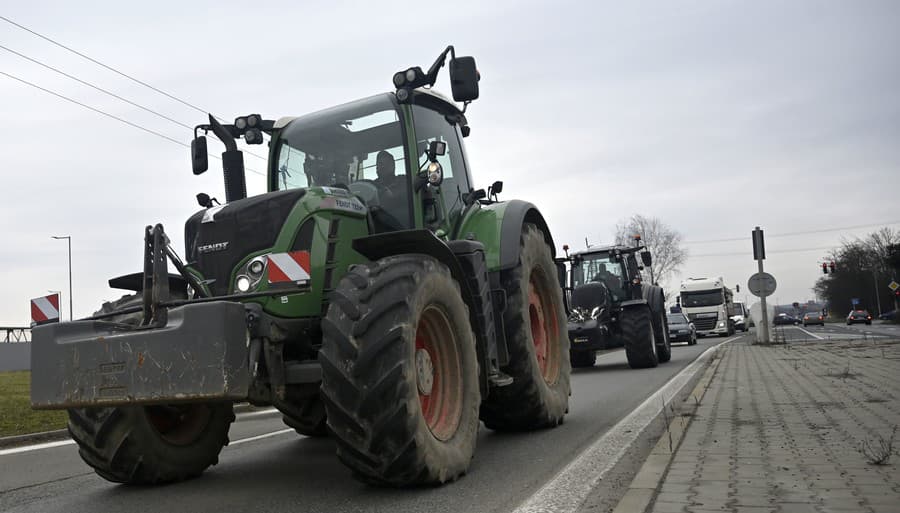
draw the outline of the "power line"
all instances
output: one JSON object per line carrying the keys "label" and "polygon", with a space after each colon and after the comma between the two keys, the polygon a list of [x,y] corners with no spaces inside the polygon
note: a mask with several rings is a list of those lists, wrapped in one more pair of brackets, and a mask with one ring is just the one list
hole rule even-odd
{"label": "power line", "polygon": [[[771,250],[767,251],[767,254],[794,253],[814,251],[819,251],[833,249],[833,246],[824,246],[820,247],[782,250]],[[746,251],[742,252],[715,253],[701,254],[688,254],[688,258],[701,257],[713,257],[736,256],[746,256],[749,254]]]}
{"label": "power line", "polygon": [[[207,111],[175,96],[95,59],[61,43],[47,36],[43,35],[4,16],[0,15],[0,19],[55,45],[119,75],[202,113],[207,115]],[[41,62],[5,47],[1,47],[5,50],[52,70],[78,82],[98,90],[125,102],[161,117],[193,131],[193,127],[189,126],[115,94],[84,81]],[[246,150],[247,154],[265,161],[267,158]],[[221,121],[218,116],[212,115]]]}
{"label": "power line", "polygon": [[[839,231],[875,227],[880,226],[900,224],[900,221],[889,221],[878,223],[830,228],[804,231],[770,234],[766,234],[766,238],[773,238],[794,236]],[[686,241],[685,244],[699,244],[723,242],[746,241],[752,240],[749,237],[739,237],[735,238],[729,238],[689,241]]]}
{"label": "power line", "polygon": [[202,113],[207,114],[205,110],[175,96],[116,69],[67,46],[9,19],[0,15],[0,20],[4,21],[51,43],[56,46],[64,49],[89,61],[132,81]]}
{"label": "power line", "polygon": [[152,114],[185,128],[193,131],[193,127],[146,107],[143,106],[107,90],[58,69],[33,58],[2,45],[0,45],[0,48],[45,68],[53,71],[70,79],[87,86]]}
{"label": "power line", "polygon": [[[9,78],[47,93],[77,105],[145,132],[169,141],[184,147],[190,148],[190,145],[166,135],[127,120],[81,102],[13,75],[0,70],[0,74]],[[265,176],[265,174],[249,168],[247,170],[260,175]],[[213,156],[215,159],[220,157]]]}

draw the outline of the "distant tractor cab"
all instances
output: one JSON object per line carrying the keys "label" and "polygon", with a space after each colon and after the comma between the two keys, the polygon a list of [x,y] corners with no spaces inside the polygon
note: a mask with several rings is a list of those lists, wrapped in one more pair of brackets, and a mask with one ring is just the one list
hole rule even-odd
{"label": "distant tractor cab", "polygon": [[[185,222],[185,260],[179,258],[160,224],[145,227],[143,271],[109,280],[112,287],[134,292],[106,305],[89,319],[34,328],[32,358],[32,406],[37,409],[68,409],[70,431],[84,461],[109,481],[140,484],[175,482],[196,476],[215,463],[227,439],[235,402],[275,406],[289,426],[305,436],[333,436],[339,459],[363,482],[392,486],[431,485],[454,481],[468,471],[481,422],[497,431],[524,431],[560,425],[568,410],[570,364],[563,297],[551,234],[537,206],[520,200],[500,201],[501,181],[486,190],[475,188],[462,141],[471,132],[463,111],[479,94],[479,76],[473,57],[457,57],[451,45],[427,71],[411,67],[393,75],[393,91],[303,116],[268,120],[255,113],[225,124],[210,115],[208,123],[197,126],[191,149],[194,174],[208,170],[206,135],[211,133],[225,144],[222,160],[226,199],[222,205],[203,192],[196,197],[202,208]],[[261,144],[269,135],[268,192],[247,198],[242,154],[235,143]],[[448,57],[454,102],[430,90]]]}
{"label": "distant tractor cab", "polygon": [[625,347],[628,364],[633,368],[649,368],[670,360],[671,352],[665,307],[664,293],[661,287],[644,283],[640,270],[651,264],[651,254],[638,241],[634,247],[621,246],[593,247],[568,254],[570,311],[568,331],[571,344],[570,355],[573,367],[589,367],[595,364],[597,350]]}

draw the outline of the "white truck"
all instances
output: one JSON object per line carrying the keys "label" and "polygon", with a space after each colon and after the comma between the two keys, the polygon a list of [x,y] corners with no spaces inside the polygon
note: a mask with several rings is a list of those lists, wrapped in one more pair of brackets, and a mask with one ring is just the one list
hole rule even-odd
{"label": "white truck", "polygon": [[726,287],[722,277],[714,278],[707,278],[688,278],[681,283],[679,300],[681,310],[693,324],[698,335],[702,336],[711,335],[728,336],[735,333],[735,324],[732,318],[734,314],[733,295],[732,291]]}

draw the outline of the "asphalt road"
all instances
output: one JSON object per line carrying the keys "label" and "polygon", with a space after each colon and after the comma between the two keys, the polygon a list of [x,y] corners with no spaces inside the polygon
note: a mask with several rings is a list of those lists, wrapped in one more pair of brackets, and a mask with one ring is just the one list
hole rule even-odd
{"label": "asphalt road", "polygon": [[221,454],[220,463],[195,480],[161,487],[137,487],[112,484],[95,475],[80,459],[73,444],[10,454],[0,450],[0,511],[88,513],[111,512],[209,512],[251,511],[284,513],[314,511],[467,512],[511,511],[553,476],[581,450],[604,433],[704,351],[725,339],[705,338],[697,346],[674,345],[672,361],[652,370],[629,370],[622,350],[601,355],[595,368],[574,370],[570,413],[562,427],[525,434],[500,434],[481,428],[476,455],[468,475],[455,483],[437,488],[396,490],[366,486],[352,479],[348,470],[337,460],[331,440],[304,438],[285,428],[277,414],[241,416],[230,431],[231,444]]}
{"label": "asphalt road", "polygon": [[813,325],[805,327],[801,325],[791,326],[777,326],[776,329],[783,332],[788,341],[808,341],[837,339],[864,340],[871,338],[900,338],[900,325],[883,323],[876,321],[872,325],[856,324],[848,326],[844,324],[828,323],[823,326]]}

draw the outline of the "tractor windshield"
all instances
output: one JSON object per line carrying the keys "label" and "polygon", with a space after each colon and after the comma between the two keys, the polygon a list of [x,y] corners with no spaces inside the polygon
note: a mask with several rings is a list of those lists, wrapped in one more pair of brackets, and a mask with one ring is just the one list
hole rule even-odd
{"label": "tractor windshield", "polygon": [[622,296],[625,282],[623,273],[621,263],[612,261],[608,253],[585,254],[581,258],[572,268],[573,287],[576,287],[585,283],[594,282],[603,282],[610,290],[614,296]]}
{"label": "tractor windshield", "polygon": [[412,227],[409,187],[403,132],[398,110],[388,95],[379,95],[315,113],[293,120],[283,129],[277,140],[276,163],[272,180],[272,190],[279,190],[317,186],[335,186],[349,189],[366,202],[369,207],[379,207],[375,226],[381,231],[397,230]]}

